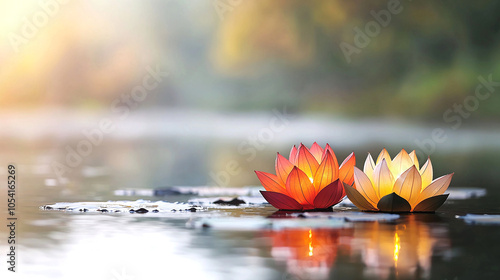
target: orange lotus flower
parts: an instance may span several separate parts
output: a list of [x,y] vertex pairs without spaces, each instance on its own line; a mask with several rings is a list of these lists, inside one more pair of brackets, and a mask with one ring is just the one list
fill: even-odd
[[259,179],[266,190],[261,192],[264,197],[270,204],[279,209],[286,210],[301,210],[324,209],[328,208],[338,203],[345,197],[345,193],[343,183],[351,185],[353,181],[353,170],[355,163],[355,157],[354,152],[350,154],[339,167],[337,159],[331,147],[327,144],[324,150],[315,142],[310,149],[301,144],[298,149],[294,146],[291,150],[289,160],[282,156],[278,152],[276,160],[275,167],[277,175],[259,171],[255,171]]
[[361,210],[391,212],[433,212],[443,204],[447,198],[449,194],[444,194],[450,183],[453,173],[438,178],[433,180],[433,171],[430,159],[420,168],[415,152],[413,151],[409,154],[403,149],[392,161],[389,154],[384,148],[377,159],[376,165],[369,153],[364,166],[364,172],[354,166],[354,186],[345,186],[345,190],[349,199]]

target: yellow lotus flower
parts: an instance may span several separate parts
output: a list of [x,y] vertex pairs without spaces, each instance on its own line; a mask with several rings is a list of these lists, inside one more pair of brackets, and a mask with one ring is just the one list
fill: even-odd
[[362,210],[371,211],[394,212],[433,212],[443,204],[447,198],[449,194],[444,194],[450,183],[453,173],[446,175],[433,180],[433,171],[430,157],[420,169],[416,155],[414,150],[409,155],[404,149],[392,160],[385,148],[378,156],[376,164],[369,153],[364,165],[364,172],[354,166],[354,182],[353,186],[346,185],[345,189],[347,196],[351,201],[355,205]]

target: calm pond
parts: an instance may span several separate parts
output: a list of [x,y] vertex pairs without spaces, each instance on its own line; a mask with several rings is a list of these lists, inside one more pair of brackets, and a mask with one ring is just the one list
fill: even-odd
[[[314,216],[280,215],[272,206],[258,202],[259,196],[239,195],[241,199],[256,203],[233,206],[200,205],[194,213],[190,205],[158,206],[159,212],[146,213],[79,211],[77,205],[73,211],[42,210],[41,206],[58,202],[109,201],[133,201],[122,203],[138,205],[146,201],[189,202],[214,201],[221,197],[234,197],[238,196],[217,188],[202,195],[168,193],[153,197],[151,189],[166,189],[170,186],[193,186],[216,185],[214,178],[225,170],[227,161],[236,160],[241,171],[231,178],[227,186],[240,186],[247,181],[258,185],[253,169],[272,172],[275,152],[286,153],[296,137],[276,138],[276,143],[258,151],[255,159],[247,160],[249,154],[238,153],[239,137],[226,141],[214,140],[205,135],[200,138],[163,135],[146,141],[141,137],[108,138],[63,179],[57,179],[49,164],[55,160],[64,162],[65,145],[76,146],[78,138],[61,139],[56,148],[42,137],[37,143],[3,140],[3,147],[13,146],[17,149],[2,149],[2,163],[15,163],[18,171],[17,238],[17,274],[7,272],[7,227],[1,226],[2,279],[104,279],[108,280],[143,279],[428,279],[497,279],[500,272],[500,243],[500,225],[469,223],[458,217],[468,214],[500,214],[500,197],[498,171],[499,147],[478,143],[470,150],[462,150],[458,144],[432,155],[435,178],[455,171],[451,187],[483,188],[488,194],[466,199],[450,199],[434,214],[409,214],[389,219],[362,221]],[[357,143],[354,149],[358,157],[356,166],[361,167],[368,151],[376,155],[382,146],[378,144]],[[335,151],[341,160],[352,150],[342,142]],[[334,213],[357,213],[356,208],[348,206],[334,207]],[[399,143],[387,146],[392,155],[400,148]],[[2,186],[2,200],[6,201],[6,188]],[[2,209],[2,221],[7,221],[6,211]],[[140,192],[121,192],[117,190],[144,190]],[[480,136],[467,140],[476,141]]]

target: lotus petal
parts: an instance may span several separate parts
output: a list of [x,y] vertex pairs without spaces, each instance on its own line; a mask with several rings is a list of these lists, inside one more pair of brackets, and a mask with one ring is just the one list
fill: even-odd
[[332,156],[333,160],[333,164],[332,168],[337,170],[337,178],[338,176],[338,172],[339,166],[337,158],[335,154],[329,144],[326,144],[324,151],[323,149],[322,161],[324,160],[327,154],[329,154]]
[[353,174],[354,175],[355,155],[356,154],[352,153],[344,160],[339,169],[339,179],[348,184],[348,185],[352,185],[354,180]]
[[355,206],[364,211],[370,210],[372,211],[376,211],[377,209],[370,203],[354,188],[344,183],[344,188],[348,198]]
[[289,160],[292,164],[297,165],[297,155],[298,151],[295,145],[294,145],[291,150],[290,152],[289,159]]
[[376,165],[377,163],[377,165],[382,162],[383,159],[385,159],[388,166],[390,166],[392,162],[391,158],[389,154],[385,148],[381,151],[381,152],[377,158]]
[[297,167],[294,167],[290,173],[287,179],[286,186],[289,196],[293,198],[301,204],[308,204],[313,205],[314,198],[316,194],[315,188],[311,182],[308,175]]
[[411,205],[406,200],[395,193],[391,193],[381,198],[377,205],[377,207],[380,211],[393,213],[394,212],[407,212],[411,211]]
[[383,158],[381,163],[376,165],[373,176],[374,180],[373,181],[373,185],[377,193],[378,197],[382,197],[388,194],[392,193],[393,186],[394,184],[394,180],[391,172],[386,162],[385,158]]
[[259,171],[255,171],[255,172],[264,188],[268,191],[276,192],[285,194],[286,195],[288,194],[284,185],[281,185],[280,182],[281,180],[276,175],[264,172]]
[[413,164],[415,165],[417,169],[420,169],[418,159],[416,155],[416,153],[414,149],[409,155],[412,160]]
[[399,154],[394,158],[390,167],[393,177],[396,178],[402,173],[410,168],[413,164],[413,162],[411,158],[408,154],[403,148]]
[[421,189],[421,177],[419,172],[413,164],[411,167],[402,174],[400,176],[396,181],[393,188],[393,192],[397,194],[409,202],[412,207],[415,206],[418,201]]
[[422,190],[423,190],[430,184],[431,184],[433,177],[433,169],[430,158],[428,158],[428,159],[425,164],[424,164],[420,170],[420,172],[422,180]]
[[368,153],[368,155],[365,161],[364,168],[363,172],[367,175],[369,179],[373,182],[373,173],[375,166],[374,160],[373,159],[370,153]]
[[314,207],[318,209],[323,209],[328,208],[340,202],[345,195],[344,188],[341,181],[337,179],[321,190],[316,196],[314,200]]
[[309,150],[314,157],[318,163],[322,161],[323,151],[323,149],[316,143],[318,142],[314,142],[310,149]]
[[319,166],[314,176],[313,183],[315,187],[317,192],[318,192],[335,180],[338,179],[338,169],[334,169],[333,166],[334,164],[332,155],[330,153],[326,153],[326,157],[324,158],[322,162]]
[[292,198],[284,194],[270,191],[260,191],[263,197],[273,206],[278,209],[285,210],[302,210],[302,205]]
[[372,183],[366,174],[356,167],[354,167],[354,186],[359,193],[370,203],[371,203],[373,207],[376,207],[377,203],[379,200],[379,198],[372,184]]
[[281,182],[284,188],[289,173],[290,173],[294,166],[291,162],[284,157],[278,153],[277,156],[275,164],[276,173],[279,179],[281,179]]
[[417,204],[413,210],[415,212],[434,212],[445,202],[449,195],[450,194],[442,194],[425,199],[418,204]]
[[[328,151],[329,152],[336,158],[333,150],[329,144],[327,143],[324,150],[324,153]],[[325,155],[326,154],[323,154],[323,158]]]
[[444,193],[448,187],[454,174],[455,173],[449,174],[443,176],[436,179],[420,193],[419,201],[422,201],[430,197],[440,195]]
[[300,169],[306,174],[308,178],[313,178],[313,177],[317,170],[319,165],[314,156],[310,153],[309,149],[302,144],[301,145],[298,150],[297,160],[297,164],[296,166]]

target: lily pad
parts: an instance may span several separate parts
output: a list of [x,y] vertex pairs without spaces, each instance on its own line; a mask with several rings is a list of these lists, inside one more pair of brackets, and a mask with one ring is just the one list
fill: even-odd
[[228,197],[204,197],[189,199],[188,203],[197,205],[201,205],[206,207],[221,208],[233,208],[237,206],[240,207],[248,207],[252,205],[268,205],[267,201],[260,195],[257,197],[248,196]]
[[146,213],[151,212],[155,213],[162,212],[174,212],[178,211],[182,212],[186,211],[191,212],[202,211],[206,210],[202,207],[184,203],[175,203],[160,201],[153,202],[146,200],[138,200],[136,201],[118,201],[96,202],[60,202],[48,205],[41,206],[40,209],[45,210],[70,211],[81,212],[99,212],[103,213],[112,212]]
[[449,200],[463,200],[467,199],[474,198],[484,197],[487,193],[486,189],[476,188],[454,187],[456,188],[448,188],[446,192],[449,193]]
[[399,219],[401,215],[395,214],[384,213],[362,212],[343,211],[339,212],[328,213],[322,212],[309,212],[297,214],[298,213],[290,214],[293,216],[300,216],[304,218],[318,218],[339,219],[344,220],[348,222],[359,222],[382,221],[389,221]]
[[474,224],[495,225],[500,225],[500,215],[496,215],[482,214],[484,215],[478,214],[468,214],[464,216],[456,216],[456,218],[458,218],[463,219],[466,223],[470,224]]

